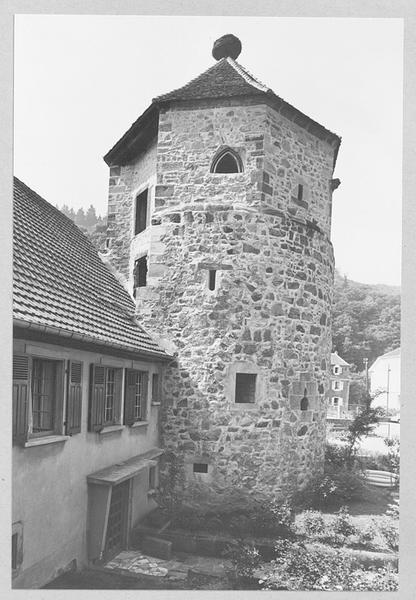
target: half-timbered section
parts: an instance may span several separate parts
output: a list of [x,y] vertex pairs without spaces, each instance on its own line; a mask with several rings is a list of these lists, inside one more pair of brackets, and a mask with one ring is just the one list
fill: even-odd
[[155,506],[153,499],[158,480],[158,460],[161,454],[158,429],[158,411],[162,401],[163,363],[169,357],[135,321],[133,300],[102,261],[90,242],[71,221],[16,178],[14,202],[14,321],[13,376],[13,521],[12,526],[13,588],[34,588],[42,586],[64,569],[75,566],[80,567],[105,559],[123,547],[128,547],[130,531],[137,521]]

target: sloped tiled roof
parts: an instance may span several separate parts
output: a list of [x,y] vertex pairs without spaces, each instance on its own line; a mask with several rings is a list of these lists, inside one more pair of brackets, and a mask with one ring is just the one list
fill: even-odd
[[117,164],[123,164],[134,157],[134,153],[143,150],[151,137],[157,134],[157,119],[159,107],[166,103],[173,102],[221,98],[242,97],[257,97],[272,106],[282,114],[321,139],[329,141],[335,149],[334,164],[336,159],[341,138],[318,123],[275,94],[272,90],[263,84],[248,72],[245,68],[230,57],[225,57],[185,85],[153,99],[152,103],[142,115],[133,123],[129,129],[104,156],[104,160],[108,165]]
[[349,363],[348,363],[338,355],[338,353],[334,352],[336,353],[331,353],[331,365],[349,366]]
[[192,99],[240,96],[257,94],[261,95],[271,90],[260,83],[232,58],[228,57],[220,60],[207,70],[184,86],[154,99],[157,102],[179,100],[187,100]]
[[13,314],[16,324],[23,326],[30,325],[38,329],[45,328],[49,332],[100,345],[109,346],[133,353],[168,357],[164,352],[134,320],[135,305],[131,297],[102,261],[93,245],[72,221],[15,177],[14,184],[14,259]]

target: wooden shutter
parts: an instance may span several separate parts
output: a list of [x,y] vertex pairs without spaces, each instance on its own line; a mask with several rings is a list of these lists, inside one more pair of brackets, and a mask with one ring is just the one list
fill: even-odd
[[125,395],[124,404],[124,424],[128,425],[132,425],[134,422],[134,407],[136,387],[136,381],[137,371],[129,369],[126,369]]
[[123,369],[115,369],[114,382],[114,407],[113,420],[115,424],[121,424],[122,422],[121,408],[123,376]]
[[143,372],[142,375],[142,390],[143,388],[142,397],[142,410],[141,412],[142,416],[142,420],[147,420],[148,402],[148,388],[149,376],[148,372]]
[[90,370],[90,388],[89,411],[89,431],[98,431],[102,429],[104,421],[104,404],[105,382],[105,367],[92,364]]
[[66,431],[67,435],[71,435],[80,433],[81,429],[82,397],[82,362],[68,361],[68,377],[67,398]]
[[30,385],[29,362],[29,357],[22,355],[14,355],[13,358],[13,440],[18,443],[26,441],[28,432],[28,420],[29,398]]

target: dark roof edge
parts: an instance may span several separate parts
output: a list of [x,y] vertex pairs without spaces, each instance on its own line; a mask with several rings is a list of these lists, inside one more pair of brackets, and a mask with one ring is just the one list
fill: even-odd
[[137,349],[133,347],[104,341],[87,335],[73,332],[60,328],[47,325],[43,325],[27,321],[21,319],[13,318],[13,326],[19,329],[26,330],[32,330],[57,337],[63,340],[74,340],[82,344],[88,344],[107,349],[107,353],[110,349],[115,352],[119,351],[137,358],[142,357],[150,358],[161,361],[168,361],[174,358],[163,351],[156,351]]
[[[210,98],[201,98],[203,97],[190,100],[172,100],[154,99],[149,107],[139,117],[131,126],[127,131],[107,153],[104,157],[104,160],[108,166],[123,163],[126,155],[128,157],[128,151],[135,143],[144,129],[150,125],[156,120],[158,115],[160,106],[164,105],[189,102],[194,103],[205,101]],[[262,96],[267,103],[285,117],[320,139],[332,145],[335,151],[334,156],[334,168],[336,162],[341,141],[341,137],[332,132],[316,121],[278,96],[271,89],[267,92],[257,93],[253,91],[253,96],[259,101]],[[240,95],[233,96],[231,95],[226,98],[243,97]],[[245,97],[250,97],[252,94],[246,94]],[[216,97],[211,100],[218,100]]]
[[153,100],[149,107],[145,110],[116,143],[105,155],[103,158],[107,165],[111,166],[118,163],[117,162],[135,142],[140,132],[141,128],[144,128],[152,124],[152,122],[156,120],[158,116],[158,104]]

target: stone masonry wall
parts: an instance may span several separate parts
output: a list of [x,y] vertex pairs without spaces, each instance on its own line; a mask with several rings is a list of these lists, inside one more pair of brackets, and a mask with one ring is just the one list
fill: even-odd
[[[136,240],[134,235],[135,201],[136,195],[149,186],[148,204],[150,213],[153,209],[154,186],[156,177],[156,162],[157,142],[155,138],[146,151],[142,153],[131,163],[124,166],[116,166],[110,167],[107,238],[111,241],[107,254],[103,258],[113,266],[123,284],[132,292],[132,276],[134,260],[143,249],[135,247],[140,240]],[[150,240],[145,240],[148,247]]]
[[[333,254],[330,240],[330,181],[335,151],[266,106],[232,101],[173,107],[161,113],[157,151],[157,183],[149,249],[150,285],[138,297],[138,315],[146,327],[176,349],[176,359],[164,372],[163,444],[177,455],[183,466],[183,478],[178,488],[189,498],[200,492],[219,501],[238,488],[269,494],[284,494],[292,485],[300,486],[322,468],[325,433],[325,397],[327,393],[330,352],[330,312],[333,276]],[[243,173],[229,174],[209,173],[214,154],[227,145],[240,154],[244,165]],[[235,377],[237,372],[257,373],[256,404],[234,403]],[[218,270],[216,291],[208,290],[208,269]],[[209,473],[193,473],[192,464],[206,461]],[[300,181],[305,188],[301,202],[294,191]]]

